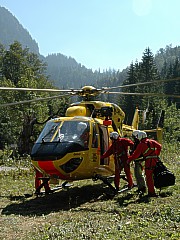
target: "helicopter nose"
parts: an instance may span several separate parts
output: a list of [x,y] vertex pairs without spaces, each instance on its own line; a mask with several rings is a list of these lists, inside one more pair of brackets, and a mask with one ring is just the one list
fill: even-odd
[[61,173],[57,170],[53,163],[53,161],[48,161],[48,160],[46,161],[38,161],[38,163],[39,167],[49,175],[52,176],[57,176],[62,179],[66,180],[67,177]]

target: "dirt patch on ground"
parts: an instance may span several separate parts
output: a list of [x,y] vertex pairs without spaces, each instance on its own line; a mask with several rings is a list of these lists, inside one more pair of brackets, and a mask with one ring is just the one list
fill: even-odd
[[1,166],[0,167],[0,171],[6,171],[17,170],[21,169],[22,170],[29,170],[29,168],[25,168],[21,167],[22,168],[15,167]]

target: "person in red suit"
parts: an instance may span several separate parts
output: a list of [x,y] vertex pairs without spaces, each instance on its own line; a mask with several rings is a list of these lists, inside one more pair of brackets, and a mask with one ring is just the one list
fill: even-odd
[[[34,193],[39,194],[40,194],[40,190],[39,188],[43,181],[43,180],[40,179],[43,178],[43,174],[40,172],[35,168],[35,186],[36,192]],[[47,194],[51,192],[50,185],[49,187],[49,182],[45,182],[47,183],[44,183],[45,193]]]
[[[146,191],[146,185],[144,175],[143,177],[144,161],[143,156],[138,157],[140,158],[134,160],[134,174],[136,181],[138,189],[137,192],[139,194],[142,196]],[[137,147],[139,143],[139,139],[137,138],[138,134],[141,131],[139,130],[134,130],[132,134],[132,137],[134,144],[132,151],[130,153],[131,156]]]
[[136,135],[139,140],[140,141],[132,155],[128,157],[128,163],[142,156],[145,162],[145,170],[146,182],[148,190],[148,196],[152,197],[156,197],[158,195],[156,195],[154,187],[153,174],[157,161],[158,161],[158,157],[161,151],[161,143],[160,145],[157,141],[150,139],[148,139],[147,136],[146,132],[142,131],[138,131],[140,132]]
[[112,141],[112,143],[107,151],[101,156],[101,160],[113,154],[114,156],[115,169],[115,173],[114,184],[117,192],[119,191],[120,175],[121,172],[123,168],[127,178],[128,183],[128,187],[131,188],[134,186],[133,181],[130,169],[130,165],[128,163],[127,165],[128,155],[128,147],[132,148],[134,144],[130,139],[122,138],[121,139],[118,133],[119,132],[111,132],[110,134],[110,138]]

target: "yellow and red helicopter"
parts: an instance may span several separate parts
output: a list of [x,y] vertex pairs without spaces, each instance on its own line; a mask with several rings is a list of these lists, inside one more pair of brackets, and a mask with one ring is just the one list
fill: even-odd
[[[60,180],[64,181],[63,186],[72,181],[87,179],[100,179],[111,188],[114,188],[107,180],[107,178],[114,175],[114,162],[111,157],[101,160],[101,156],[108,148],[111,143],[110,137],[109,136],[111,132],[116,131],[122,136],[130,137],[133,131],[138,129],[139,117],[139,109],[135,109],[134,117],[131,126],[123,124],[125,114],[119,106],[113,103],[91,100],[91,96],[96,96],[101,93],[116,94],[123,94],[156,96],[168,96],[163,94],[139,93],[111,92],[115,88],[120,88],[132,86],[133,85],[126,85],[109,88],[104,88],[98,89],[92,86],[84,86],[83,88],[75,90],[45,89],[15,88],[0,87],[0,90],[31,91],[42,91],[59,92],[68,95],[77,95],[83,97],[83,101],[72,103],[67,109],[64,117],[57,117],[48,121],[39,136],[32,149],[31,154],[32,163],[36,170],[41,173],[43,182],[36,190],[37,193],[48,182],[57,184]],[[157,141],[162,142],[162,126],[158,126],[157,129],[144,131],[157,132]],[[17,103],[11,103],[3,104],[2,106],[21,104],[28,102],[36,101],[36,100],[30,100]],[[153,84],[152,82],[139,83],[139,85]],[[180,98],[180,96],[176,95],[174,97]],[[157,81],[160,82],[164,82],[167,80]],[[44,99],[36,99],[39,101]]]

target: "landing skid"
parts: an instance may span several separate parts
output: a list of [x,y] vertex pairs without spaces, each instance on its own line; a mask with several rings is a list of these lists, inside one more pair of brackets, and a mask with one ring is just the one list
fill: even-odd
[[48,191],[40,191],[45,185],[46,184],[47,184],[50,179],[51,178],[41,178],[39,179],[43,180],[42,184],[36,189],[35,194],[36,195],[48,194],[53,193],[61,189],[65,189],[71,186],[73,185],[71,184],[66,181],[61,185],[51,189]]
[[119,195],[119,193],[123,193],[131,190],[133,188],[138,186],[136,185],[132,185],[134,186],[130,188],[128,187],[124,187],[117,192]]
[[[104,181],[102,182],[109,186],[109,188],[113,191],[114,195],[122,193],[129,191],[134,187],[136,187],[136,185],[132,185],[134,186],[132,188],[126,187],[124,187],[118,191],[116,189],[113,185],[112,187],[112,184],[109,182],[107,177],[104,177],[100,175],[96,175],[93,180],[99,180],[97,179]],[[125,175],[120,175],[120,179],[121,178],[126,181],[128,180],[126,178]]]

